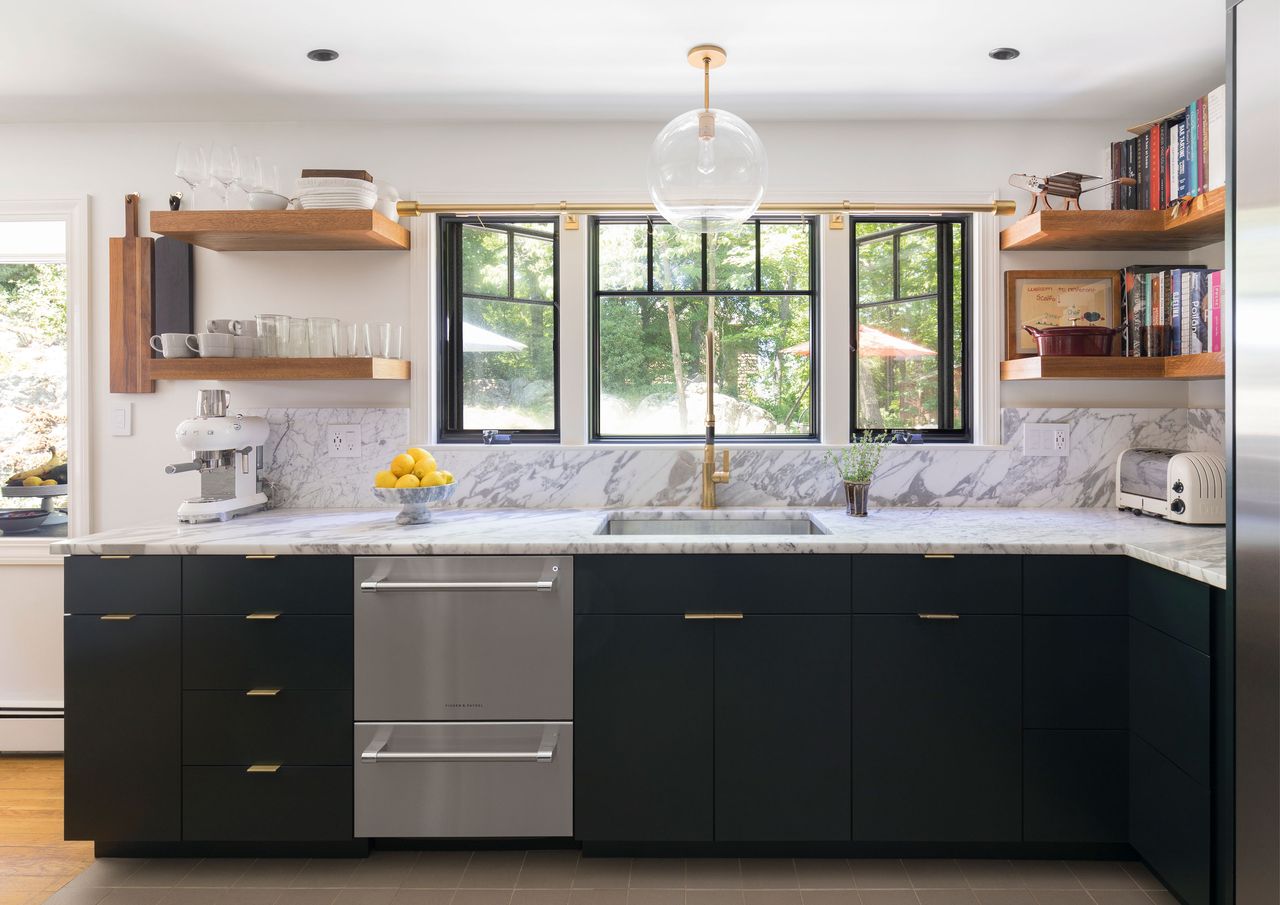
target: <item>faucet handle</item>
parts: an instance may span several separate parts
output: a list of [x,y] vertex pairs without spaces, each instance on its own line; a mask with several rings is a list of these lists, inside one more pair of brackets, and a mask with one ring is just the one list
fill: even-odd
[[729,454],[728,450],[721,450],[722,456],[721,468],[713,476],[713,481],[724,483],[728,482],[730,478]]

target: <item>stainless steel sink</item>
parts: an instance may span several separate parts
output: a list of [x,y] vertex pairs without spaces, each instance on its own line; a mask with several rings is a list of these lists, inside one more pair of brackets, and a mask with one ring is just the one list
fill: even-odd
[[805,513],[785,514],[772,514],[756,518],[723,513],[695,510],[660,514],[636,513],[617,513],[611,516],[598,533],[610,535],[696,535],[705,536],[730,535],[815,535],[828,533]]

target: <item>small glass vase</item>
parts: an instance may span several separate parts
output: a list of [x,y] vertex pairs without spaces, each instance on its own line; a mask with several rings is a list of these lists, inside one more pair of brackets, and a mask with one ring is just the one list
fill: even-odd
[[846,515],[856,517],[866,517],[868,513],[868,499],[870,482],[855,482],[845,481],[844,485],[846,498]]

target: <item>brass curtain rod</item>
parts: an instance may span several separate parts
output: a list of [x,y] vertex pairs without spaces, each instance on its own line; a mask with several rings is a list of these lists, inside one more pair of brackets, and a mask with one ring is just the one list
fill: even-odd
[[[1012,200],[999,200],[987,203],[932,203],[858,202],[845,200],[837,202],[765,202],[758,207],[760,211],[807,213],[989,213],[998,216],[1010,216],[1016,212],[1016,202]],[[548,213],[581,214],[642,212],[656,213],[652,204],[631,202],[621,203],[577,202],[529,203],[455,203],[445,204],[397,201],[398,216],[411,217],[428,214],[483,213]]]

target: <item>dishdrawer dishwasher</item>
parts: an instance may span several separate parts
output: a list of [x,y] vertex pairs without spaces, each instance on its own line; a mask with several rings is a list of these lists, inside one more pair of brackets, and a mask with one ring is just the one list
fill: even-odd
[[359,557],[355,567],[355,837],[572,837],[572,557],[538,556],[442,556],[438,557]]

